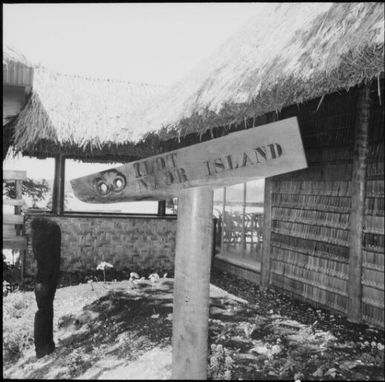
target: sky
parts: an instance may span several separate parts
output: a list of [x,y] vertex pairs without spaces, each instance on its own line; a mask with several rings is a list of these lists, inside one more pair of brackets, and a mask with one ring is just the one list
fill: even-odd
[[10,44],[21,51],[32,63],[40,63],[60,72],[104,78],[119,79],[164,85],[170,85],[179,79],[206,57],[217,47],[224,42],[256,12],[256,3],[133,3],[100,4],[96,3],[78,4],[46,4],[3,4],[3,42]]
[[[159,84],[169,86],[186,74],[224,42],[238,29],[244,25],[257,10],[257,3],[133,3],[100,4],[96,3],[78,4],[46,4],[3,4],[3,41],[20,51],[34,64],[41,64],[49,68],[60,72],[100,78],[122,79],[134,82]],[[29,176],[35,178],[53,178],[54,159],[40,160],[26,157],[16,160],[5,160],[3,168],[25,170]],[[70,179],[115,166],[82,164],[70,162],[67,173]]]

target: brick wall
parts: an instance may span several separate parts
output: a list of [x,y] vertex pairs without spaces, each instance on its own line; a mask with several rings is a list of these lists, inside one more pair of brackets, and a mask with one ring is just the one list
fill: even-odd
[[32,220],[37,217],[45,217],[54,221],[60,225],[62,234],[61,247],[61,282],[65,284],[82,281],[86,275],[92,275],[103,276],[96,271],[97,264],[103,260],[113,264],[114,268],[107,271],[107,279],[126,277],[133,271],[146,276],[151,272],[168,272],[173,274],[174,263],[176,228],[176,218],[96,216],[83,215],[57,217],[47,214],[27,213],[25,217],[26,232],[28,239],[28,246],[24,267],[27,278],[33,276],[36,272],[36,263],[33,256],[31,241],[31,230],[30,225]]

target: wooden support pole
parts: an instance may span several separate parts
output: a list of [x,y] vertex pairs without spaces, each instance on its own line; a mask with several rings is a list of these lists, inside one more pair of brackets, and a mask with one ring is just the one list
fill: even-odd
[[174,293],[173,322],[173,333],[172,344],[173,348],[172,365],[172,379],[199,379],[203,380],[207,378],[208,336],[209,301],[209,288],[212,244],[212,229],[213,191],[207,187],[186,189],[180,192],[178,203],[178,216],[176,244]]
[[[20,272],[21,289],[24,289],[25,257],[26,253],[25,249],[21,249],[19,252]],[[22,199],[22,192],[23,180],[21,179],[16,179],[15,182],[15,195],[18,200]],[[24,234],[23,229],[23,225],[16,225],[16,236],[20,236]],[[20,206],[16,206],[14,207],[15,215],[20,215],[22,211],[22,207]],[[14,249],[12,249],[13,253]],[[24,217],[23,220],[24,222]]]
[[160,200],[162,201],[158,201],[158,216],[165,216],[166,214],[166,200]]
[[246,245],[246,226],[245,228],[246,220],[246,208],[247,188],[247,183],[243,183],[243,195],[242,222],[242,239],[243,255],[245,255]]
[[366,165],[368,150],[368,139],[370,115],[370,86],[364,86],[359,91],[357,102],[357,113],[355,127],[355,133],[353,167],[351,188],[352,190],[350,220],[350,233],[349,272],[348,284],[347,288],[348,292],[348,320],[357,323],[361,321],[362,289],[362,254],[363,232],[364,219],[365,191]]
[[270,283],[270,268],[271,264],[270,255],[271,250],[270,246],[271,230],[271,223],[272,189],[272,183],[271,178],[265,178],[264,201],[264,226],[263,249],[261,265],[261,287],[266,288]]
[[[23,181],[21,179],[17,179],[16,181],[15,179],[15,198],[20,200],[21,198],[22,200],[22,185]],[[15,215],[20,215],[22,210],[22,207],[20,206],[15,206],[14,209]],[[21,226],[17,226],[16,229],[17,235],[18,235],[22,234],[22,230]]]
[[58,215],[62,215],[64,211],[64,193],[65,187],[64,189],[65,175],[65,159],[64,155],[60,154],[55,158],[55,170],[53,190],[52,203],[52,210],[54,214]]
[[225,221],[226,203],[226,187],[224,187],[223,190],[223,199],[222,214],[222,218],[221,237],[221,253],[223,256],[225,252],[224,249],[224,245],[225,227]]

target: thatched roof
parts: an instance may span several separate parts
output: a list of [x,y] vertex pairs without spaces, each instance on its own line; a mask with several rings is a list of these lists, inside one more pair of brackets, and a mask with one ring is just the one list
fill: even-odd
[[257,3],[255,16],[237,33],[183,79],[165,92],[153,86],[53,74],[40,69],[35,72],[34,92],[27,106],[14,124],[16,149],[31,155],[61,151],[79,157],[86,155],[107,154],[118,156],[148,156],[160,150],[160,141],[195,133],[202,134],[209,129],[228,126],[244,120],[279,110],[286,106],[300,103],[372,80],[384,72],[384,3]]
[[130,124],[132,111],[150,100],[154,95],[162,92],[164,88],[159,86],[115,80],[91,78],[57,73],[41,67],[36,68],[32,94],[27,104],[13,124],[14,134],[14,149],[28,155],[45,156],[52,156],[60,152],[76,158],[110,155],[112,157],[119,154],[126,158],[141,156],[129,144],[124,147],[123,140],[130,142],[130,135],[127,130],[136,128]]
[[18,51],[14,48],[10,46],[5,44],[3,50],[3,85],[20,86],[31,86],[33,81],[33,69],[32,65],[22,53]]
[[140,139],[146,132],[155,132],[162,140],[195,132],[201,134],[212,127],[225,126],[264,114],[280,110],[286,106],[301,103],[343,89],[347,89],[377,77],[384,69],[384,3],[276,3],[272,4],[256,4],[257,13],[239,32],[234,35],[205,61],[167,92],[161,99],[135,115],[134,126],[139,127],[132,138]]

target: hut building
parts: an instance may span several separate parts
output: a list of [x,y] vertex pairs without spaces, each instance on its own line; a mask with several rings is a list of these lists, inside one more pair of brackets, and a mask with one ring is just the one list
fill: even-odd
[[[14,149],[25,155],[56,158],[57,181],[53,216],[63,227],[64,251],[71,252],[78,263],[90,261],[94,255],[109,251],[119,265],[119,252],[127,257],[120,262],[132,267],[151,258],[155,267],[166,260],[174,245],[175,219],[162,216],[147,218],[72,214],[64,213],[60,204],[63,161],[66,157],[90,161],[97,159],[124,162],[207,141],[245,129],[292,117],[297,117],[308,164],[306,169],[264,179],[263,198],[253,200],[258,208],[263,199],[263,219],[259,215],[249,237],[263,245],[254,245],[247,236],[246,223],[247,195],[255,192],[246,185],[240,186],[242,197],[240,231],[234,233],[243,249],[238,259],[229,251],[230,235],[226,236],[226,197],[230,189],[216,191],[221,221],[215,266],[237,273],[265,287],[272,286],[298,298],[345,315],[352,321],[384,327],[384,14],[384,3],[285,3],[260,5],[261,11],[208,59],[168,90],[141,102],[130,85],[121,93],[111,90],[115,83],[98,81],[43,73],[41,86],[36,72],[33,93],[25,108],[11,125]],[[151,92],[153,87],[141,86],[135,90]],[[134,97],[139,103],[131,111],[130,102]],[[118,110],[105,107],[108,98]],[[86,95],[91,90],[96,98]]]
[[[12,47],[5,45],[3,51],[3,127],[15,118],[24,106],[32,89],[33,77],[33,67],[23,55]],[[3,159],[5,158],[10,142],[9,130],[3,128]]]

